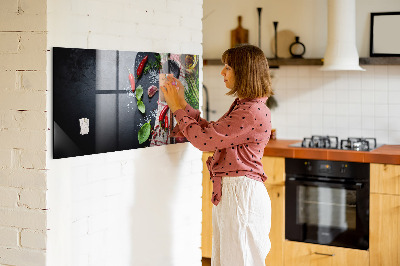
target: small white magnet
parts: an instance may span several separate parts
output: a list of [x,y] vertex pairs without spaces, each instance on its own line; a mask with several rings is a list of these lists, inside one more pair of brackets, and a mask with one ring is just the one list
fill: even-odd
[[83,135],[88,134],[89,132],[89,119],[87,118],[81,118],[80,120],[79,118],[80,126],[80,134]]

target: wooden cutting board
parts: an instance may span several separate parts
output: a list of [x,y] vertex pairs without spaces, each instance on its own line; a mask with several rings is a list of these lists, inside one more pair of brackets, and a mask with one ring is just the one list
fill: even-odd
[[239,44],[241,44],[248,43],[249,35],[249,31],[241,26],[242,17],[240,16],[238,16],[238,26],[236,29],[232,30],[231,31],[231,48],[235,47]]

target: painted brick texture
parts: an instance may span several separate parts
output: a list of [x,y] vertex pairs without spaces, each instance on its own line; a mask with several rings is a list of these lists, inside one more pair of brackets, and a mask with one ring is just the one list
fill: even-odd
[[[177,144],[167,146],[117,152],[57,160],[52,160],[49,152],[46,168],[48,168],[47,195],[48,220],[47,261],[48,265],[175,265],[201,265],[201,186],[202,172],[201,153],[189,144]],[[152,1],[130,0],[48,0],[48,45],[47,50],[58,47],[137,51],[202,54],[202,0],[156,0]],[[51,52],[48,60],[47,84],[51,83]],[[49,90],[47,112],[51,115],[51,90]],[[51,139],[51,121],[48,120],[47,140]],[[62,247],[56,244],[60,241],[69,244]]]
[[46,11],[47,1],[3,0],[0,4],[0,97],[0,265],[45,265],[45,247],[47,223],[46,200],[46,133],[47,127],[46,118],[46,91],[47,87],[46,74],[47,54]]

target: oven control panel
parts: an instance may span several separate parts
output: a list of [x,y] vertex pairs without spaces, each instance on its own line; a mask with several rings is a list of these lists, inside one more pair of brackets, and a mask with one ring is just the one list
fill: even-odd
[[321,176],[341,178],[369,179],[369,164],[367,163],[348,162],[338,161],[316,160],[298,159],[286,158],[286,162],[285,166],[286,170],[286,174],[304,176]]

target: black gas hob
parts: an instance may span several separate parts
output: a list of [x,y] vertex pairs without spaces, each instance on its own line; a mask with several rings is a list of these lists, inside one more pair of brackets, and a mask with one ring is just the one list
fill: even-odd
[[338,136],[328,136],[313,135],[313,136],[304,138],[303,141],[293,144],[288,146],[294,147],[311,148],[334,149],[344,150],[365,151],[370,151],[377,148],[377,147],[382,146],[377,144],[376,138],[351,137],[344,139],[339,140]]

